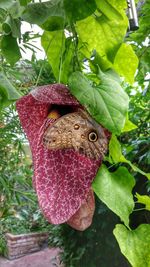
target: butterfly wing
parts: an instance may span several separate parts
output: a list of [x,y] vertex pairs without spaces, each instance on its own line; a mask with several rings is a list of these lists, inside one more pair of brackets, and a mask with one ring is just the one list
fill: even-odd
[[73,136],[72,125],[74,121],[79,121],[78,113],[76,112],[72,113],[70,113],[61,117],[57,120],[51,125],[47,128],[43,136],[43,144],[46,148],[51,149],[56,149],[73,148]]
[[59,149],[74,148],[78,152],[90,158],[97,159],[104,155],[107,150],[107,139],[104,133],[103,128],[90,117],[87,112],[80,109],[76,112],[70,113],[61,117],[52,125],[48,127],[43,136],[43,143],[46,148],[51,149]]
[[98,159],[104,155],[107,151],[108,145],[108,141],[103,128],[93,119],[91,117],[88,113],[82,110],[80,110],[80,114],[82,117],[82,133],[81,138],[80,149],[79,151],[88,157],[95,159]]

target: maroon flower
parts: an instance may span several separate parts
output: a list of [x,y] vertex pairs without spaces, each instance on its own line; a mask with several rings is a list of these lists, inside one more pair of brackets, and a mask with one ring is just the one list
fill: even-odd
[[[73,225],[72,218],[82,210],[85,205],[86,201],[89,197],[91,184],[103,159],[94,160],[80,154],[72,149],[50,150],[44,147],[41,141],[45,128],[55,121],[47,117],[49,113],[53,108],[55,104],[60,110],[70,108],[74,111],[81,106],[77,100],[70,94],[67,87],[61,84],[55,84],[51,85],[41,86],[34,90],[28,95],[23,97],[17,101],[17,108],[22,125],[29,141],[32,153],[34,172],[34,183],[37,194],[40,207],[42,210],[44,215],[50,223],[58,224],[70,221],[70,225]],[[90,196],[90,206],[93,200],[93,212],[94,210],[94,201]]]

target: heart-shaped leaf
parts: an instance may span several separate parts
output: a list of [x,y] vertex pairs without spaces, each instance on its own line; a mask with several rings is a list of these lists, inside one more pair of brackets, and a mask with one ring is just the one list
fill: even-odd
[[100,71],[99,75],[100,79],[100,84],[95,86],[80,72],[75,72],[70,76],[69,81],[69,86],[72,93],[80,102],[81,104],[85,106],[87,110],[95,120],[114,133],[119,134],[124,126],[126,118],[128,108],[128,104],[129,100],[128,96],[114,77],[106,74]]
[[114,230],[113,232],[119,244],[121,251],[123,254],[128,260],[133,267],[150,267],[150,225],[146,224],[142,224],[136,229],[132,231],[130,231],[123,225],[118,224]]
[[132,211],[133,211],[134,203],[132,194],[132,190],[135,184],[135,182],[134,178],[128,171],[125,167],[119,167],[116,172],[110,173],[104,164],[100,168],[92,185],[94,191],[101,200],[115,213],[116,213],[125,224],[127,226],[129,226],[129,216]]

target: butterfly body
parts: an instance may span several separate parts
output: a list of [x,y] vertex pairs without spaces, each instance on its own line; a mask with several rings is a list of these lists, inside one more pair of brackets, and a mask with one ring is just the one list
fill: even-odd
[[65,149],[72,148],[76,151],[90,158],[94,159],[98,159],[106,153],[107,149],[107,139],[104,132],[103,128],[89,116],[89,114],[83,110],[79,109],[78,111],[67,114],[59,118],[51,125],[47,128],[43,136],[43,144],[46,148],[51,149]]

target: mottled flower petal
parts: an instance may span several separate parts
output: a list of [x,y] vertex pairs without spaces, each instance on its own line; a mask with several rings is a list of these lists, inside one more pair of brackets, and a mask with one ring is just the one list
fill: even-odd
[[86,200],[93,180],[101,163],[101,159],[95,160],[90,159],[76,152],[72,149],[68,149],[53,151],[44,147],[41,140],[45,127],[49,124],[53,123],[53,121],[47,117],[54,104],[59,105],[59,109],[65,105],[70,105],[72,108],[81,107],[77,100],[70,94],[67,87],[61,84],[54,84],[52,85],[42,86],[33,91],[28,95],[23,97],[17,101],[17,108],[22,125],[29,141],[32,153],[34,170],[34,182],[40,206],[44,215],[48,220],[50,222],[54,224],[59,224],[67,221],[79,210],[81,206]]

